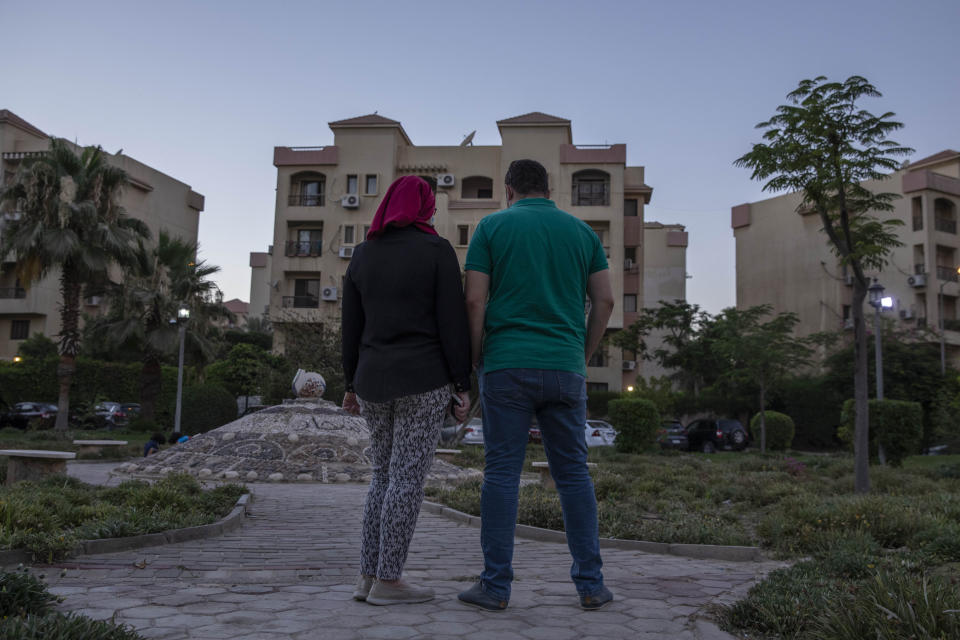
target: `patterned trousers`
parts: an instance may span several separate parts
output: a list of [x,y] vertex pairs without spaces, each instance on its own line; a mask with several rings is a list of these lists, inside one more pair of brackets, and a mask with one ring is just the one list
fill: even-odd
[[361,552],[361,574],[389,581],[398,580],[401,576],[424,495],[424,482],[432,463],[444,416],[451,399],[451,386],[447,385],[428,392],[406,396],[385,403],[359,402],[371,432],[372,478],[364,507]]

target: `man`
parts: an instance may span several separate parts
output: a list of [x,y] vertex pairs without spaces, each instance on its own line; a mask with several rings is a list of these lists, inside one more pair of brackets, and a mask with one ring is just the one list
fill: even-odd
[[[571,573],[584,610],[600,609],[614,598],[603,582],[599,549],[596,498],[587,467],[585,365],[600,342],[613,306],[607,261],[599,238],[587,224],[557,208],[549,198],[546,169],[532,159],[512,162],[505,176],[507,209],[485,217],[477,227],[466,258],[466,295],[473,361],[480,381],[486,462],[482,492],[481,542],[486,565],[478,583],[457,597],[465,603],[494,612],[507,608],[513,575],[512,560],[520,478],[532,417],[538,420],[548,461],[560,498],[569,550],[573,558]],[[584,323],[584,303],[587,296],[592,302],[588,320]]]

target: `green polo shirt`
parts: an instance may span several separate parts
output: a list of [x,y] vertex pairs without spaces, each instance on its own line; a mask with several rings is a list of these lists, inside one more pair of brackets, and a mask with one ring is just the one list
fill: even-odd
[[586,374],[584,355],[586,327],[585,304],[589,274],[609,268],[600,239],[589,225],[556,207],[552,200],[540,198],[529,198],[518,201],[510,208],[487,216],[478,224],[468,250],[465,268],[490,275],[490,288],[484,323],[483,363],[485,371],[513,368],[553,369]]

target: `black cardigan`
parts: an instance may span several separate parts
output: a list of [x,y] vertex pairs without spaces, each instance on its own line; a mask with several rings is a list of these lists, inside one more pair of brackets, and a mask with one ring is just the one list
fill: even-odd
[[425,392],[453,382],[457,391],[469,390],[471,365],[469,334],[460,268],[455,252],[447,240],[411,227],[387,229],[383,234],[356,247],[345,276],[342,304],[342,357],[347,390],[370,402],[385,402],[404,396]]

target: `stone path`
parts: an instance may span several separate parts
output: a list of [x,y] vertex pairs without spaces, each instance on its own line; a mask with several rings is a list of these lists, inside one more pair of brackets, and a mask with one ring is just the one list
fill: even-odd
[[[427,513],[421,513],[404,575],[434,587],[438,597],[430,603],[379,607],[353,601],[350,597],[357,569],[360,516],[365,487],[354,485],[250,485],[255,497],[248,522],[229,534],[211,539],[117,553],[79,557],[63,564],[67,574],[46,570],[53,592],[67,597],[61,608],[130,624],[147,638],[275,640],[378,638],[564,639],[571,638],[676,638],[698,640],[732,638],[709,623],[705,607],[735,600],[761,575],[777,565],[773,563],[726,563],[614,550],[604,551],[604,575],[617,600],[601,612],[581,612],[568,574],[570,561],[564,544],[517,540],[514,593],[507,611],[490,614],[469,608],[456,601],[456,594],[470,584],[480,568],[479,531]],[[104,482],[109,464],[72,464],[69,473],[87,481]]]

